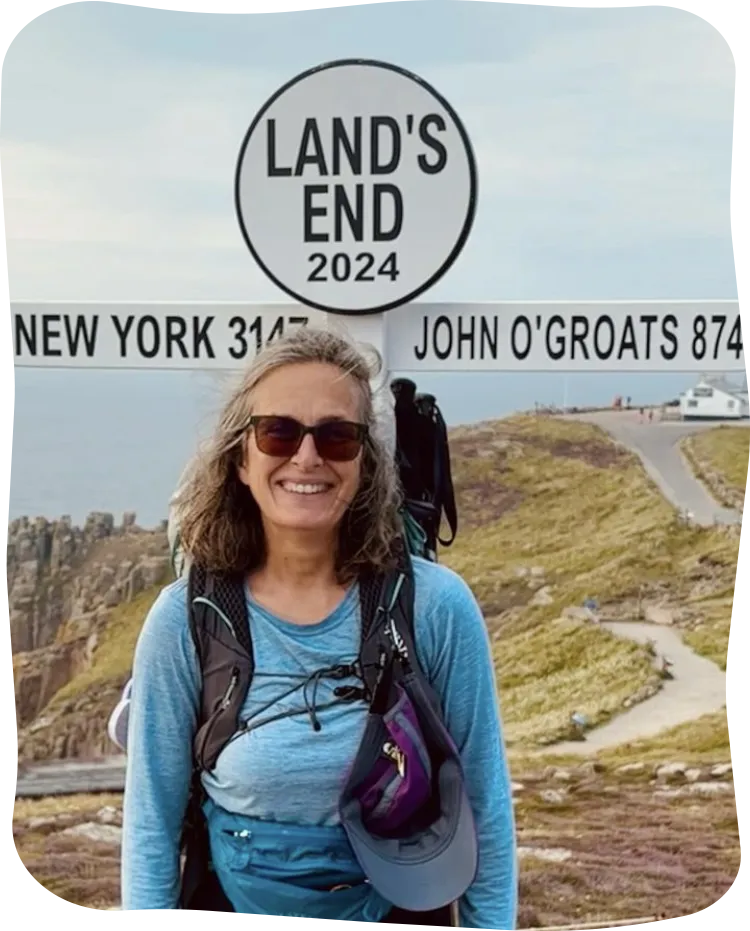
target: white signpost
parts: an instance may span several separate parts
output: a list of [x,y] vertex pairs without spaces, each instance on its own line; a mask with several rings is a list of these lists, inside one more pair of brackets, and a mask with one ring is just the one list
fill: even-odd
[[241,229],[252,255],[268,276],[294,299],[321,310],[350,315],[382,312],[416,299],[446,273],[459,254],[469,235],[476,207],[477,175],[474,157],[466,131],[451,106],[423,80],[399,68],[379,62],[350,60],[333,62],[299,75],[275,93],[257,114],[242,144],[235,180],[235,202]]
[[389,372],[523,371],[528,372],[618,371],[725,372],[745,370],[738,301],[499,302],[478,304],[429,304],[415,301],[445,274],[466,244],[477,205],[477,171],[468,135],[450,104],[421,78],[392,65],[374,61],[344,59],[305,72],[284,85],[260,108],[242,143],[235,173],[235,204],[242,234],[256,262],[295,304],[13,302],[12,307],[15,364],[19,367],[55,367],[229,371],[243,368],[263,346],[299,325],[335,326],[378,350],[384,362],[378,385],[388,380]]

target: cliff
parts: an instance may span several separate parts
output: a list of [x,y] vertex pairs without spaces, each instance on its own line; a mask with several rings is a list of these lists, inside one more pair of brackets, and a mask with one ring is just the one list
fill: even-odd
[[[105,724],[94,722],[66,736],[60,733],[51,743],[45,733],[49,715],[38,717],[71,682],[91,668],[117,607],[136,603],[143,592],[151,591],[169,578],[168,548],[164,526],[152,531],[139,528],[132,513],[126,514],[118,527],[110,513],[91,513],[82,527],[74,527],[67,516],[57,520],[19,518],[9,524],[7,556],[8,596],[20,756],[27,758],[74,756],[105,751]],[[116,699],[117,678],[107,688],[104,703]]]

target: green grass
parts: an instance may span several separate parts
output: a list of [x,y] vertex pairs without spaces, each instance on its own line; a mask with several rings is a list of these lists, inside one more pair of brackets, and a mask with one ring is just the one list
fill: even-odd
[[[468,581],[482,605],[492,637],[504,717],[510,746],[534,746],[565,735],[570,711],[582,711],[597,723],[607,719],[652,676],[652,665],[645,649],[612,636],[600,628],[559,622],[566,606],[579,606],[588,597],[596,598],[603,607],[631,605],[634,617],[638,598],[658,597],[678,606],[693,597],[696,583],[709,577],[709,591],[733,589],[739,541],[720,528],[684,527],[633,456],[619,449],[597,427],[550,418],[522,417],[482,426],[473,432],[460,430],[451,445],[460,515],[465,516],[456,543],[439,557]],[[732,607],[730,602],[712,606],[711,622],[696,639],[696,648],[720,660]],[[552,604],[536,607],[528,603],[533,592],[517,573],[532,566],[544,569]]]
[[686,438],[682,444],[683,450],[698,478],[702,480],[717,499],[726,506],[734,508],[742,508],[747,484],[748,464],[750,453],[750,428],[723,426],[714,429],[695,434]]
[[[637,458],[618,447],[598,427],[549,417],[524,416],[452,431],[451,448],[460,521],[458,538],[452,548],[440,550],[440,560],[466,578],[482,605],[491,638],[508,744],[515,751],[535,749],[567,736],[570,712],[582,711],[594,725],[608,719],[653,676],[652,660],[646,648],[616,637],[595,625],[564,619],[565,610],[591,596],[620,617],[635,617],[639,600],[655,599],[673,606],[693,605],[698,613],[685,636],[694,648],[724,667],[739,539],[722,528],[685,527],[644,472]],[[145,616],[158,593],[158,587],[113,610],[95,652],[93,664],[58,692],[45,710],[68,716],[74,746],[95,717],[100,717],[131,668],[134,647]],[[33,735],[34,759],[46,753],[48,737]],[[532,605],[532,599],[539,586],[545,585],[550,604]],[[543,578],[535,579],[530,569],[543,570]]]
[[136,642],[146,616],[161,589],[160,585],[143,592],[132,601],[113,608],[108,622],[95,651],[91,666],[72,679],[69,683],[56,693],[48,707],[52,707],[75,698],[96,686],[114,680],[119,680],[128,674],[131,669]]

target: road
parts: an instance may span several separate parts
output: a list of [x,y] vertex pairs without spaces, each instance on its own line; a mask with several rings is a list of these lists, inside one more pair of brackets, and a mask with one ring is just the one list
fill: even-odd
[[[638,455],[646,471],[667,499],[678,509],[690,511],[696,524],[710,526],[717,522],[723,524],[742,523],[742,513],[719,505],[706,488],[693,474],[679,447],[680,441],[689,435],[718,427],[718,422],[701,423],[697,422],[665,421],[641,422],[636,411],[606,411],[584,414],[565,415],[569,418],[595,424],[605,430],[617,441]],[[750,427],[750,420],[727,422],[734,426]]]
[[641,622],[608,622],[601,625],[616,635],[645,644],[649,640],[654,641],[658,655],[667,657],[672,663],[673,680],[664,680],[662,689],[654,696],[619,714],[607,723],[589,733],[585,741],[567,741],[545,748],[545,752],[586,755],[630,741],[651,737],[666,729],[685,723],[707,714],[718,711],[726,705],[726,674],[717,665],[693,652],[683,641],[679,632],[673,628]]
[[[561,743],[547,749],[565,753],[586,754],[627,741],[652,736],[665,728],[672,727],[724,707],[726,699],[726,675],[709,661],[692,653],[675,630],[657,625],[623,622],[602,625],[619,635],[642,641],[656,640],[658,652],[667,655],[674,663],[675,680],[667,681],[658,695],[620,714],[607,724],[591,732],[586,741]],[[623,411],[605,411],[565,416],[597,425],[639,456],[645,469],[665,496],[675,507],[692,512],[695,522],[705,526],[721,523],[741,523],[742,516],[739,512],[720,506],[695,477],[679,449],[679,442],[688,435],[716,427],[717,423],[641,422],[637,412]],[[124,757],[115,757],[98,763],[62,762],[37,766],[18,776],[16,797],[36,797],[51,794],[72,794],[77,792],[122,791],[125,777]],[[749,421],[737,421],[731,425],[750,426]]]

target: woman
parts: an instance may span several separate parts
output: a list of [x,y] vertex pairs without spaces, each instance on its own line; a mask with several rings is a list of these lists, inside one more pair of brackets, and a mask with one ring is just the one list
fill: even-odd
[[[270,722],[234,739],[223,749],[213,770],[202,775],[212,859],[219,881],[237,912],[428,924],[391,907],[367,881],[339,820],[339,792],[358,749],[368,709],[364,702],[330,702],[337,681],[316,680],[318,712],[311,718],[309,705],[289,683],[356,658],[360,644],[358,582],[364,572],[387,569],[400,533],[398,482],[392,458],[376,427],[369,366],[352,344],[329,332],[303,328],[259,353],[224,410],[214,437],[197,461],[178,497],[181,542],[189,562],[216,572],[243,572],[256,670],[243,707],[243,721],[269,708],[279,712]],[[461,926],[506,929],[515,928],[517,880],[512,805],[488,639],[482,615],[468,586],[448,568],[414,557],[414,630],[418,662],[441,701],[445,723],[460,755],[477,835],[480,862],[474,880],[458,903]],[[178,903],[180,838],[192,773],[192,750],[200,699],[200,669],[187,621],[186,583],[182,578],[164,589],[147,617],[136,648],[130,711],[122,857],[123,908],[174,909]],[[318,433],[300,430],[287,455],[278,456],[278,431],[295,430],[289,419],[306,428],[329,424]],[[295,912],[286,911],[284,891],[303,905]],[[321,875],[334,893],[321,897],[307,889],[320,889]]]

